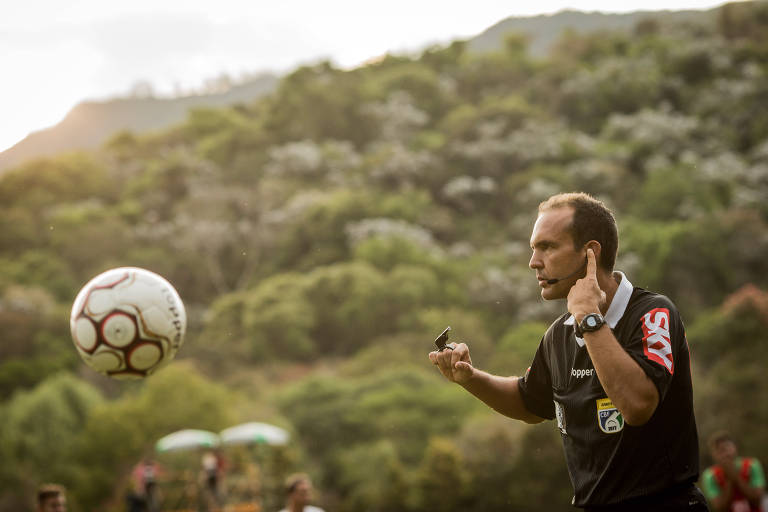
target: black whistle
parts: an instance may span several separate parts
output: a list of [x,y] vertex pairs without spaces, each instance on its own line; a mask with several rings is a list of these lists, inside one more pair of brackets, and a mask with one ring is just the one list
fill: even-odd
[[445,346],[449,337],[449,331],[452,329],[449,325],[435,340],[435,344],[440,352],[450,347]]

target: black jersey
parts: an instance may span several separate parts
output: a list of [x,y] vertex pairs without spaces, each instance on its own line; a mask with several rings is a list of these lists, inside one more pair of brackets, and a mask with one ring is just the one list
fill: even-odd
[[585,346],[575,336],[570,315],[565,314],[553,323],[543,337],[530,368],[518,384],[525,406],[540,417],[557,420],[563,441],[569,474],[574,488],[574,504],[578,506],[615,504],[631,498],[657,493],[677,483],[697,480],[699,471],[698,439],[693,408],[689,352],[682,321],[674,305],[667,297],[637,288],[625,281],[625,294],[630,297],[623,311],[607,311],[606,320],[613,313],[615,326],[608,322],[617,340],[657,386],[660,402],[649,421],[641,426],[627,425],[604,391]]

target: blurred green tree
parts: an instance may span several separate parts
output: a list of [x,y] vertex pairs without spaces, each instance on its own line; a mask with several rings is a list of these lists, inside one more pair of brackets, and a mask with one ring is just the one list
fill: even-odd
[[768,293],[750,284],[744,286],[729,296],[721,306],[700,315],[688,331],[687,336],[699,379],[699,386],[694,387],[698,421],[701,433],[702,457],[709,463],[708,450],[705,443],[708,436],[717,430],[728,429],[738,441],[741,453],[757,457],[761,460],[768,460],[768,449],[761,426],[768,418],[768,384],[763,376],[768,360],[764,349],[768,339]]
[[340,502],[339,510],[353,512],[361,510],[368,510],[372,512],[403,512],[409,509],[408,499],[410,487],[410,477],[399,457],[398,452],[392,441],[383,439],[370,444],[363,444],[344,452],[341,456],[340,469],[342,474],[336,479]]
[[29,497],[40,483],[53,481],[59,482],[71,489],[73,504],[85,504],[85,497],[81,492],[79,477],[87,470],[77,463],[77,445],[82,436],[93,410],[103,404],[102,395],[92,386],[71,374],[61,373],[50,377],[31,390],[16,393],[2,410],[3,421],[0,425],[0,456],[4,462],[0,467],[0,486],[21,503],[29,503]]
[[419,511],[438,510],[449,512],[466,510],[468,497],[467,490],[469,475],[463,466],[460,453],[454,442],[450,438],[434,437],[429,439],[424,457],[414,477],[414,508]]

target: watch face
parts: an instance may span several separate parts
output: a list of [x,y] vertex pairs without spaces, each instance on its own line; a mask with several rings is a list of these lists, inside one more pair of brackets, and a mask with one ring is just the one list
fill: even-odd
[[581,330],[589,332],[597,331],[599,329],[605,324],[604,320],[601,315],[596,313],[592,313],[585,316],[582,320],[580,326]]

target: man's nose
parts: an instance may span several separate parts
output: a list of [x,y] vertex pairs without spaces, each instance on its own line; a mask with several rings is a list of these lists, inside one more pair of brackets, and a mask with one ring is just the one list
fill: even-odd
[[537,252],[534,252],[531,257],[529,261],[529,268],[534,269],[541,268],[542,264],[540,259],[536,253]]

